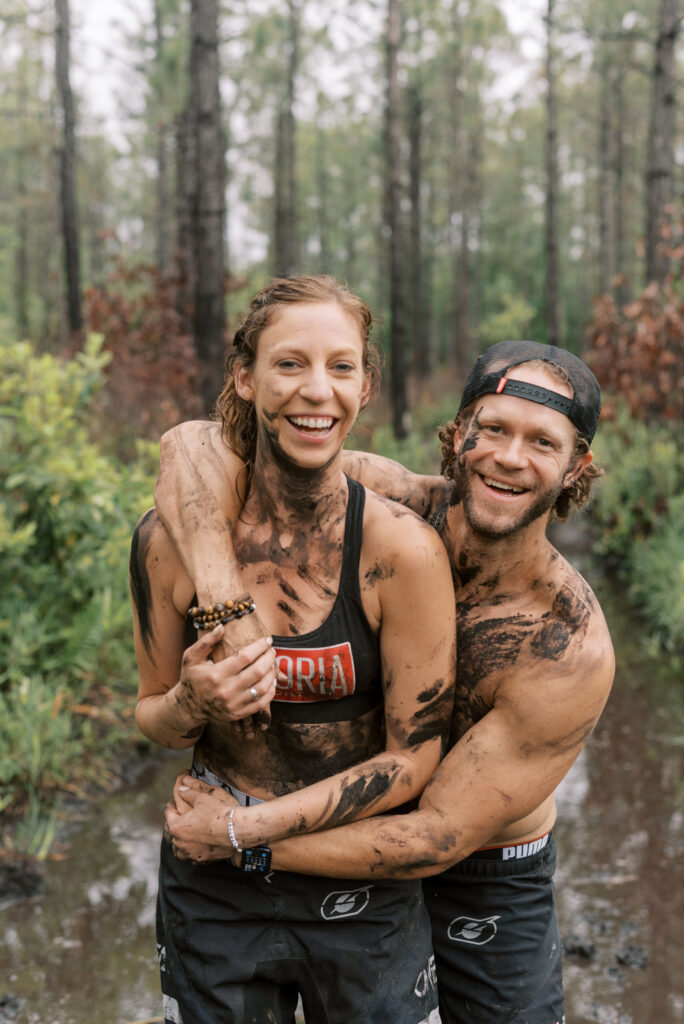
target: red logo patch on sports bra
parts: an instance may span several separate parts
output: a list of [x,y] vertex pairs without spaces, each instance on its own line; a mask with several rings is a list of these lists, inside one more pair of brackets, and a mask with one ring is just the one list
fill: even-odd
[[353,658],[350,641],[341,644],[322,648],[276,648],[276,663],[281,672],[287,677],[286,681],[278,681],[274,700],[292,702],[314,702],[323,700],[340,699],[350,696],[355,692],[355,674]]

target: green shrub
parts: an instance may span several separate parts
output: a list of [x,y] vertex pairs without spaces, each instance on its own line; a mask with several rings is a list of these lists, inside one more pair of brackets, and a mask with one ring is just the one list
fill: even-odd
[[633,548],[630,561],[631,575],[630,595],[642,609],[653,629],[652,644],[656,651],[660,644],[672,653],[679,652],[684,655],[684,493],[671,501],[667,514],[660,519],[658,526],[648,539],[636,542]]
[[602,423],[594,448],[598,462],[606,468],[606,477],[601,480],[591,509],[593,517],[601,529],[596,551],[612,560],[627,583],[630,598],[645,616],[647,642],[653,654],[663,649],[673,655],[684,654],[684,454],[675,433],[680,425],[663,423],[655,426],[631,419],[623,407],[614,422]]
[[684,484],[684,452],[677,443],[674,428],[663,425],[655,427],[631,418],[623,407],[615,422],[602,423],[593,446],[597,460],[606,470],[606,477],[602,479],[592,509],[603,530],[599,548],[605,554],[613,554],[619,559],[627,559],[634,543],[650,536],[668,510],[671,500],[681,492]]
[[37,354],[30,344],[0,339],[0,806],[16,806],[38,787],[48,795],[77,776],[101,774],[112,746],[127,729],[121,711],[134,700],[136,678],[127,579],[128,548],[133,525],[151,501],[158,449],[153,445],[140,446],[136,461],[127,466],[101,451],[88,436],[108,356],[102,354],[100,339],[93,336],[73,361]]

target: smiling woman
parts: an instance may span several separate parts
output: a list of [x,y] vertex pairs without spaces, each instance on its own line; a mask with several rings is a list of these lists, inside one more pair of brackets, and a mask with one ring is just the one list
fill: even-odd
[[[378,372],[369,336],[373,317],[365,304],[333,279],[322,276],[275,280],[254,298],[235,336],[218,409],[226,443],[224,464],[206,471],[247,475],[245,504],[232,532],[243,591],[212,607],[195,608],[195,587],[155,513],[141,520],[134,539],[132,576],[140,686],[136,717],[142,730],[161,745],[194,748],[193,773],[219,787],[227,798],[217,813],[184,806],[180,789],[167,813],[169,836],[162,849],[158,926],[167,1021],[291,1019],[299,991],[311,1021],[411,1022],[428,1018],[438,1005],[434,986],[416,994],[415,979],[430,966],[431,950],[428,923],[417,882],[360,883],[268,872],[271,841],[384,812],[418,796],[440,760],[453,706],[455,603],[447,555],[435,532],[407,510],[373,494],[342,473],[342,443],[372,392]],[[271,635],[221,662],[210,660],[227,622],[255,607]],[[271,725],[247,742],[239,722],[269,706]],[[189,648],[185,622],[189,608],[196,625],[220,623]],[[227,859],[238,852],[247,877]]]

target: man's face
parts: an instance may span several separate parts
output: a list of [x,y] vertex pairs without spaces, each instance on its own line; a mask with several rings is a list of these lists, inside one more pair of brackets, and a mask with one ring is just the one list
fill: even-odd
[[[571,482],[591,459],[589,454],[573,460],[576,431],[570,419],[560,412],[519,397],[488,394],[477,400],[469,423],[455,432],[454,444],[457,460],[455,477],[460,487],[467,524],[477,533],[492,538],[502,538],[517,533],[542,516],[546,520],[564,486]],[[561,383],[545,368],[522,364],[507,371],[508,378],[535,384],[572,398],[572,388]]]

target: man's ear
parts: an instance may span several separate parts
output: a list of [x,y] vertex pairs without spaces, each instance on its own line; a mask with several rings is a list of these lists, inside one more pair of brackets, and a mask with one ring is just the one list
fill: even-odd
[[571,468],[566,472],[563,483],[564,488],[570,486],[580,477],[587,467],[593,460],[593,452],[590,450],[575,460]]
[[455,429],[453,439],[453,448],[454,452],[458,457],[465,439],[465,433],[462,421],[459,417],[456,421]]
[[250,371],[244,365],[240,365],[235,368],[234,374],[235,388],[237,393],[240,398],[247,402],[252,402],[254,399],[254,392],[252,384],[252,380]]

